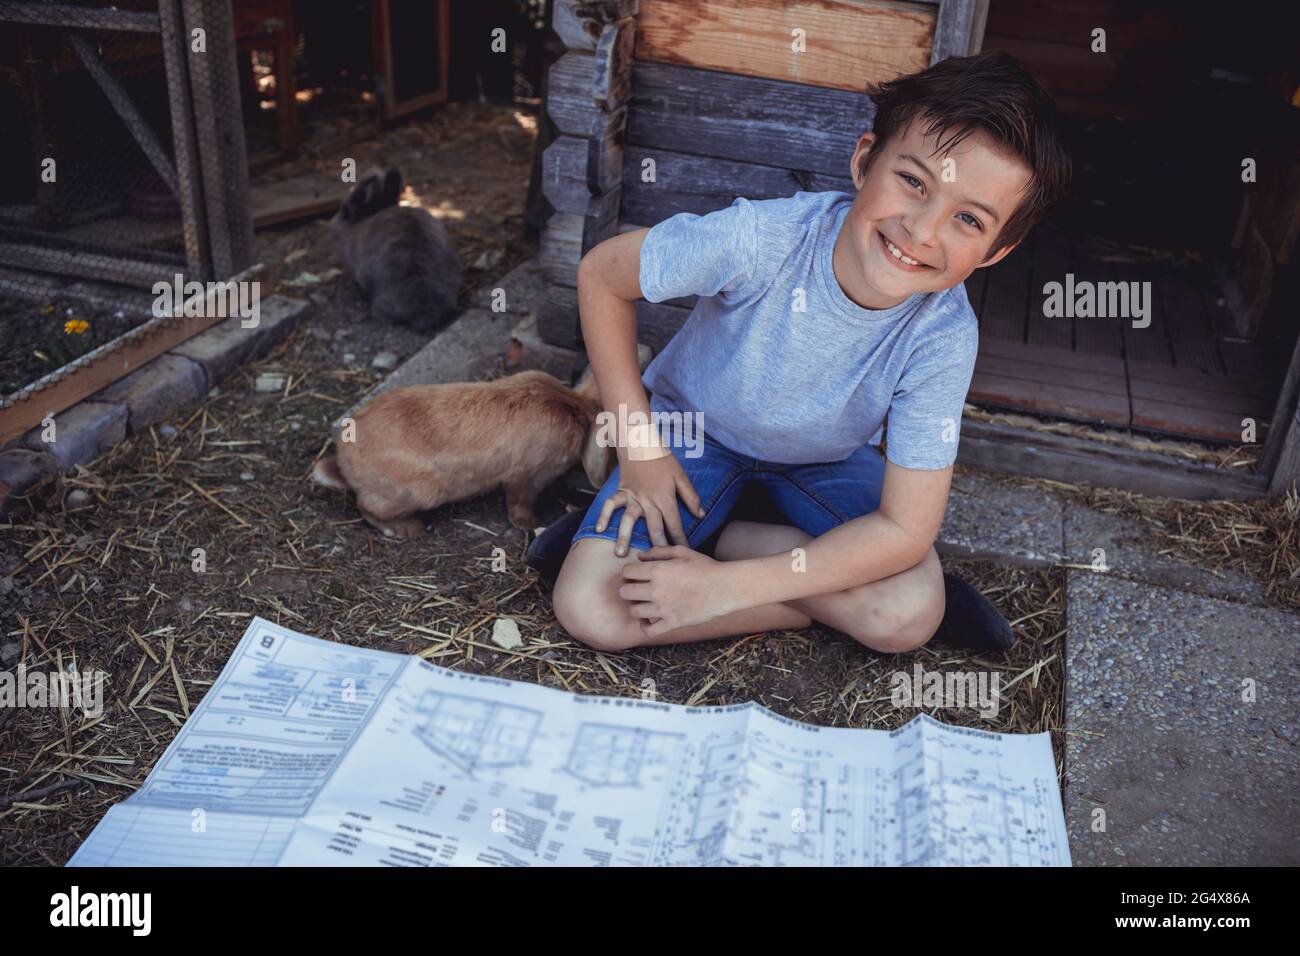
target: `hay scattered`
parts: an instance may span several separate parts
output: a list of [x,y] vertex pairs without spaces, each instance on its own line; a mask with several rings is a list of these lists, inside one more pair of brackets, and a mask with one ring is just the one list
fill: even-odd
[[1300,495],[1294,485],[1284,497],[1243,501],[1223,500],[1196,502],[1139,495],[1135,493],[1054,482],[1042,482],[1094,509],[1122,516],[1144,528],[1149,545],[1160,554],[1173,557],[1218,574],[1230,569],[1263,582],[1267,600],[1281,609],[1300,612]]
[[[14,587],[0,598],[10,627],[0,641],[14,642],[29,671],[74,666],[108,673],[104,714],[90,717],[76,708],[12,710],[0,732],[0,863],[63,864],[110,806],[136,789],[225,665],[252,614],[343,643],[419,655],[435,664],[589,694],[641,696],[649,679],[661,701],[714,706],[752,700],[794,719],[834,726],[894,728],[917,713],[892,706],[890,675],[920,661],[926,670],[996,671],[1008,691],[996,720],[984,720],[975,709],[942,711],[939,719],[1004,732],[1052,731],[1060,760],[1063,716],[1063,579],[1060,572],[1024,571],[965,561],[954,565],[995,600],[1022,636],[1012,656],[987,660],[928,649],[884,658],[823,627],[608,655],[573,642],[554,620],[548,590],[524,564],[527,536],[506,522],[503,495],[448,506],[433,514],[429,537],[406,543],[384,539],[362,522],[350,501],[306,481],[338,408],[368,390],[378,372],[334,368],[325,337],[300,328],[270,356],[241,370],[202,405],[172,423],[174,437],[152,428],[71,475],[46,479],[0,531],[0,572]],[[554,488],[539,519],[546,523],[565,506],[584,506],[590,495]],[[493,643],[494,622],[503,615],[517,622],[524,643],[510,650]],[[285,372],[291,385],[272,395],[254,391],[256,375],[267,370]],[[68,511],[67,496],[76,488],[91,496],[92,506]],[[505,570],[492,570],[497,546],[505,550]],[[195,548],[202,548],[206,570],[194,571]]]
[[1156,453],[1217,468],[1253,471],[1258,462],[1260,444],[1246,445],[1230,445],[1205,443],[1170,437],[1160,438],[1120,429],[1055,419],[1047,419],[1028,414],[1005,411],[995,411],[968,403],[964,406],[963,417],[980,421],[1081,438],[1143,451]]

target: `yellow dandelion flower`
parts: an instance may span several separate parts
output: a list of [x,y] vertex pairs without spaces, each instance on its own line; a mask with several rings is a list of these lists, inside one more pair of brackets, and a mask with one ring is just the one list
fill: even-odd
[[87,331],[89,327],[89,323],[85,320],[79,319],[70,319],[65,324],[65,334],[72,335],[80,335]]

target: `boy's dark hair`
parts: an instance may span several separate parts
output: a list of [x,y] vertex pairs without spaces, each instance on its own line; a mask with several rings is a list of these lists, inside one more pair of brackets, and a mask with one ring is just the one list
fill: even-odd
[[878,137],[863,166],[864,174],[889,139],[904,132],[913,118],[928,117],[924,135],[939,135],[939,153],[944,154],[978,128],[1025,161],[1032,173],[1020,204],[994,240],[988,255],[1021,240],[1052,204],[1066,194],[1071,176],[1071,159],[1061,139],[1056,105],[1044,88],[1007,53],[991,52],[973,56],[947,58],[920,72],[868,87],[867,91],[877,106],[873,129]]

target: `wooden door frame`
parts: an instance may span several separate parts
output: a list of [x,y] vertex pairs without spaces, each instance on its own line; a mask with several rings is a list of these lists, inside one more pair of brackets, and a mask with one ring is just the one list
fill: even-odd
[[446,101],[448,97],[449,75],[449,60],[450,0],[436,0],[438,20],[438,53],[440,60],[439,88],[435,91],[398,102],[395,97],[392,60],[390,0],[370,0],[371,13],[373,66],[376,81],[382,76],[384,88],[381,103],[383,120],[391,120]]

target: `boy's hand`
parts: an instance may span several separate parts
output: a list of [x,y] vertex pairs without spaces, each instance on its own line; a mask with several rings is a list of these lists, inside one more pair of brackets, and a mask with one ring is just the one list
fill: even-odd
[[664,632],[706,622],[735,610],[731,596],[734,590],[725,578],[724,563],[684,546],[657,546],[646,552],[637,551],[638,561],[625,563],[621,569],[625,583],[618,588],[618,596],[630,602],[630,613],[641,620],[641,628],[646,637],[655,637]]
[[669,546],[665,531],[674,544],[686,547],[688,543],[681,524],[677,501],[679,495],[688,509],[699,517],[704,515],[699,498],[676,457],[670,454],[657,459],[641,461],[625,461],[620,464],[620,483],[617,491],[605,501],[596,525],[597,531],[603,531],[614,511],[620,507],[624,508],[616,541],[615,553],[619,556],[626,555],[634,525],[639,517],[645,517],[648,534],[654,545]]

